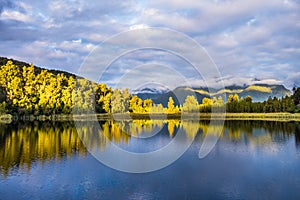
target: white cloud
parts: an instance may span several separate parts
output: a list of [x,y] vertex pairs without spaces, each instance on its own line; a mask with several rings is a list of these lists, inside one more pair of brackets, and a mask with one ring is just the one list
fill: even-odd
[[[298,80],[291,74],[296,74],[300,71],[299,62],[300,40],[298,35],[300,31],[300,5],[298,0],[247,0],[243,1],[233,0],[220,1],[202,0],[189,0],[183,1],[179,0],[133,1],[124,1],[58,0],[45,2],[24,0],[14,2],[14,6],[6,7],[0,6],[0,37],[1,41],[0,52],[1,56],[9,56],[51,67],[55,66],[70,69],[69,66],[79,66],[83,60],[97,44],[104,41],[113,35],[123,31],[140,29],[148,27],[164,27],[174,29],[190,36],[198,42],[203,45],[218,66],[222,76],[227,77],[233,77],[226,83],[249,83],[254,78],[258,77],[269,82],[281,80],[287,85],[291,85]],[[155,43],[159,44],[166,48],[180,47],[188,54],[197,56],[189,46],[183,44],[179,41],[169,40],[167,36],[159,36],[140,42],[144,45]],[[131,65],[137,65],[143,63],[143,59],[158,58],[158,54],[153,52],[147,55],[135,54],[119,63],[118,69],[126,72]],[[160,63],[173,65],[180,72],[185,71],[189,73],[188,69],[178,65],[179,61],[169,56],[162,56]],[[129,45],[138,38],[133,34],[114,42]]]
[[28,12],[31,12],[33,8],[32,7],[30,4],[26,4],[25,2],[24,2],[19,1],[15,2],[17,6]]
[[149,26],[145,24],[137,24],[130,26],[129,29],[130,30],[140,29],[149,28]]
[[0,18],[2,20],[14,20],[24,22],[30,22],[32,20],[30,16],[26,14],[21,13],[17,11],[8,11],[6,10],[2,12]]

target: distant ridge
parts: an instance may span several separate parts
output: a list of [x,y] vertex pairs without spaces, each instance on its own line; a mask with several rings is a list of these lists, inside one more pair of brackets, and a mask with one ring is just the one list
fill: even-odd
[[[166,92],[163,94],[155,94],[151,93],[148,97],[145,93],[141,94],[137,94],[140,98],[147,97],[152,99],[156,104],[160,103],[166,106],[168,101],[169,97],[173,98],[176,105],[181,104],[178,102],[184,102],[186,96],[191,95],[196,95],[198,102],[200,103],[204,97],[210,98],[213,97],[217,97],[226,94],[226,96],[231,95],[238,94],[240,98],[242,97],[244,98],[249,95],[251,96],[254,102],[261,102],[266,100],[270,97],[275,97],[280,98],[287,95],[289,96],[293,93],[282,85],[255,84],[252,85],[248,85],[240,86],[235,85],[227,86],[223,89],[208,88],[202,87],[196,88],[188,87],[184,86],[178,87],[172,91]],[[228,99],[224,99],[225,101]]]

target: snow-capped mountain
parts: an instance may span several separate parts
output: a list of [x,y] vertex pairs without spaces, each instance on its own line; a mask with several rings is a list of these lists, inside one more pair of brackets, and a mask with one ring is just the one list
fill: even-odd
[[159,87],[143,87],[133,90],[132,89],[132,94],[137,95],[139,98],[144,99],[154,99],[161,95],[168,93],[170,90],[168,88],[161,86],[157,86]]
[[165,87],[142,87],[144,88],[139,88],[132,91],[133,94],[163,94],[169,92],[170,90]]

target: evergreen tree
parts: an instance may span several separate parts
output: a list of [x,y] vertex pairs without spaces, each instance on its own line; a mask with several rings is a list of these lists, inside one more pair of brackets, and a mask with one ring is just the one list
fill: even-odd
[[249,95],[245,97],[246,104],[245,102],[245,107],[244,111],[248,113],[252,112],[252,97]]
[[298,89],[294,88],[293,87],[293,92],[294,92],[292,97],[294,102],[295,108],[295,112],[300,112],[300,87],[296,88]]
[[174,101],[172,97],[169,97],[168,103],[167,106],[167,113],[173,113],[174,109]]

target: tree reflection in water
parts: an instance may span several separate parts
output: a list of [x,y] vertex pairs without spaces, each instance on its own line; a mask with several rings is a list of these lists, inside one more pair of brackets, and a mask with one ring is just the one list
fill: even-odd
[[229,142],[234,142],[258,144],[279,143],[285,142],[293,136],[298,149],[300,146],[300,125],[296,122],[247,121],[225,121],[224,127],[215,125],[210,127],[210,121],[159,120],[130,120],[126,121],[105,121],[99,122],[102,129],[98,130],[93,122],[83,122],[79,127],[81,135],[79,136],[73,123],[67,122],[42,122],[22,123],[6,125],[0,125],[0,172],[6,176],[12,168],[25,168],[29,170],[33,162],[45,162],[53,159],[58,161],[74,155],[79,156],[86,156],[87,152],[84,144],[95,149],[100,149],[104,152],[112,143],[129,145],[131,137],[138,137],[144,134],[143,137],[152,136],[154,132],[160,137],[164,137],[168,136],[170,140],[175,136],[178,129],[183,129],[187,139],[193,139],[196,135],[196,140],[202,140],[208,134],[215,134],[221,131],[220,139]]

